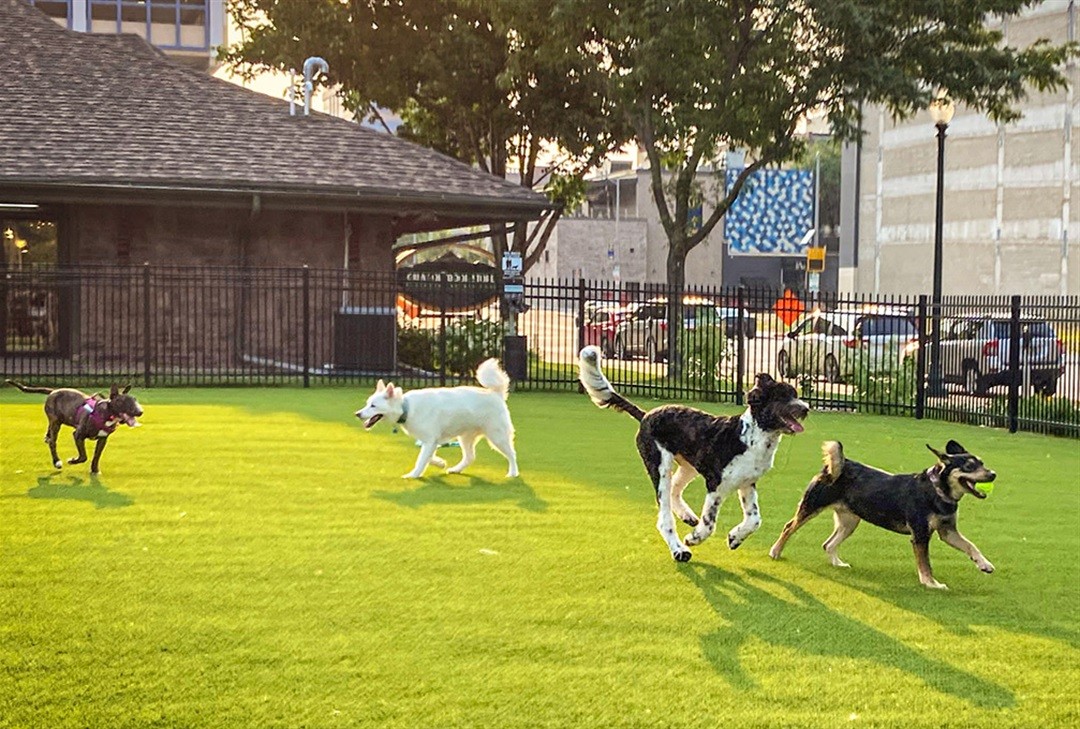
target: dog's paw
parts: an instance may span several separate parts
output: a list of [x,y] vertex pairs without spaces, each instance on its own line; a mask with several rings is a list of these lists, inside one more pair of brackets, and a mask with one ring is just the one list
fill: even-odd
[[943,590],[948,590],[948,586],[943,583],[941,583],[936,580],[931,578],[930,580],[921,582],[926,587],[930,589]]
[[695,546],[703,542],[707,535],[699,536],[696,531],[686,534],[684,541],[686,545],[691,546]]
[[699,519],[695,515],[691,514],[680,516],[680,518],[687,525],[692,527],[696,527],[699,523]]
[[781,556],[782,549],[775,545],[770,548],[768,553],[769,557],[774,560],[779,560]]
[[681,550],[672,553],[673,559],[677,562],[689,562],[692,556],[692,552],[688,550]]
[[62,469],[63,465],[62,461],[60,460],[56,460],[53,464],[56,469]]
[[745,541],[745,537],[740,537],[734,533],[729,533],[727,538],[728,546],[730,550],[734,550],[738,548]]
[[831,557],[830,562],[834,567],[841,568],[850,568],[850,564],[845,562],[837,557]]
[[418,479],[423,475],[411,472],[403,475],[401,478],[404,479]]
[[978,568],[983,572],[987,574],[991,574],[996,570],[993,564],[986,560],[984,560],[980,563],[977,563]]
[[517,469],[512,469],[507,472],[506,477],[509,478],[516,478],[520,475]]

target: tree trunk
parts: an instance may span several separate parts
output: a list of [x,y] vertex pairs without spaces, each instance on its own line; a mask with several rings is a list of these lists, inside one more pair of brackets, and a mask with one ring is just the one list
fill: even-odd
[[679,345],[682,335],[682,298],[685,285],[685,273],[686,253],[683,236],[678,234],[677,238],[670,240],[667,261],[667,288],[668,292],[667,313],[667,358],[669,379],[677,380],[681,377],[683,366]]
[[685,275],[686,253],[683,249],[683,244],[682,240],[670,240],[669,245],[666,273],[667,273],[667,285],[672,291],[681,292],[685,287]]

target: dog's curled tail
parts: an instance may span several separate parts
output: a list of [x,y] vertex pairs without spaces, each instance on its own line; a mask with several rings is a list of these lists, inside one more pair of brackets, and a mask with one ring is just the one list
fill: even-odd
[[15,387],[25,393],[44,394],[50,394],[55,390],[52,388],[28,386],[10,379],[6,379],[4,383]]
[[844,467],[845,461],[842,444],[837,441],[827,441],[822,444],[823,463],[824,465],[822,473],[823,477],[830,483],[836,480],[840,475]]
[[590,345],[582,349],[579,355],[579,380],[594,403],[600,408],[608,408],[627,413],[639,421],[643,419],[645,411],[615,391],[613,387],[600,368],[599,364],[600,352],[599,348]]
[[501,368],[498,362],[495,358],[490,358],[479,365],[476,371],[476,377],[479,383],[486,389],[491,390],[500,394],[504,400],[508,399],[510,379],[506,372]]

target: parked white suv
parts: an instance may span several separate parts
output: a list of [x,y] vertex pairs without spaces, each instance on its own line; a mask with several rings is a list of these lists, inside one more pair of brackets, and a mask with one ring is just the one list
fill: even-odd
[[874,371],[892,369],[903,357],[907,347],[918,340],[918,330],[912,311],[904,307],[870,305],[862,307],[840,307],[832,311],[814,310],[793,325],[777,354],[777,369],[781,377],[788,378],[803,375],[822,378],[831,383],[841,382],[854,371],[856,360],[861,359]]

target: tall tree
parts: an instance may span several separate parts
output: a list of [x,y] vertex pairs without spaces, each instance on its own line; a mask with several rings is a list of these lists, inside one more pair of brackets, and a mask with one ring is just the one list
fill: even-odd
[[[1063,63],[1077,48],[1039,41],[1022,50],[1004,45],[1001,34],[984,26],[986,16],[1015,13],[1032,3],[1028,0],[563,0],[557,19],[568,37],[589,37],[577,49],[607,73],[607,95],[634,132],[650,161],[652,194],[668,241],[667,280],[672,287],[684,286],[686,256],[717,226],[750,174],[764,166],[796,159],[804,145],[798,133],[800,122],[810,112],[825,112],[837,137],[848,140],[859,135],[859,103],[884,105],[901,119],[927,107],[937,89],[946,89],[950,98],[1002,122],[1018,117],[1015,105],[1030,87],[1043,91],[1064,86]],[[724,149],[746,150],[748,162],[729,190],[714,186],[710,214],[699,224],[687,215],[711,186],[698,179],[702,164],[714,162]]]
[[291,0],[231,0],[230,15],[243,32],[240,42],[224,50],[223,59],[242,75],[251,76],[265,70],[285,71],[300,67],[307,56],[320,55],[330,63],[330,83],[338,85],[348,107],[378,123],[381,109],[393,110],[404,121],[396,133],[505,178],[513,172],[522,186],[542,189],[561,206],[528,230],[517,230],[509,240],[496,236],[496,247],[521,251],[527,269],[538,259],[565,207],[574,207],[585,191],[581,177],[630,136],[622,117],[612,117],[610,101],[604,94],[606,75],[587,55],[575,50],[589,40],[590,27],[583,26],[582,35],[568,35],[550,20],[558,14],[558,0]]

